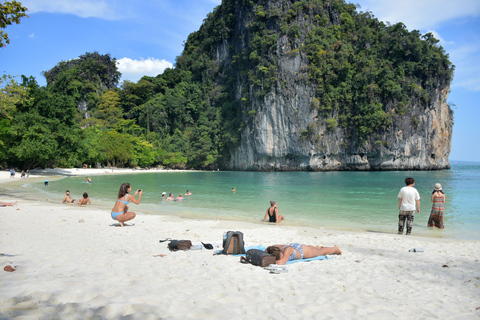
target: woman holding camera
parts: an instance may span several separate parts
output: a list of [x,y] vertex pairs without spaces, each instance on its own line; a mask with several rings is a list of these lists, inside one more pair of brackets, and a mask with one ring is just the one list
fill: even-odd
[[[141,198],[143,193],[142,190],[138,190],[132,195],[128,194],[131,192],[131,185],[128,183],[123,183],[119,189],[118,198],[111,212],[111,215],[113,219],[118,221],[123,228],[125,222],[134,219],[136,215],[134,212],[128,212],[128,208],[127,204],[131,201],[136,204],[140,204]],[[134,197],[139,194],[138,200]]]

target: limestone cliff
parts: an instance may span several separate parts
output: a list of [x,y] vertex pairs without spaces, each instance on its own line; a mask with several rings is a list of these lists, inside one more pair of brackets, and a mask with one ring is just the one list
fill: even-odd
[[229,170],[424,170],[449,168],[453,118],[453,113],[447,103],[453,68],[446,55],[431,34],[421,35],[416,31],[409,32],[402,23],[393,26],[385,25],[367,13],[359,13],[354,6],[341,1],[307,0],[299,1],[288,0],[224,1],[208,19],[227,22],[210,29],[219,34],[210,54],[219,66],[218,83],[230,87],[231,99],[236,99],[243,124],[239,127],[240,141],[232,146],[224,165]]

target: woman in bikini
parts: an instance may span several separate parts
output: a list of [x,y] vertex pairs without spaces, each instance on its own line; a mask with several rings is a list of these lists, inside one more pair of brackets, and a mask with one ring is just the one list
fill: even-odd
[[262,222],[265,222],[266,219],[269,218],[269,222],[278,223],[279,223],[284,219],[283,215],[279,215],[276,201],[270,201],[271,207],[267,209],[266,213]]
[[[128,212],[128,208],[127,204],[131,201],[136,204],[140,204],[141,199],[143,192],[142,190],[136,190],[133,196],[128,193],[132,190],[130,183],[123,183],[119,189],[118,198],[112,210],[111,215],[113,219],[118,221],[123,228],[125,222],[134,219],[136,215],[134,212]],[[139,194],[138,200],[134,197]]]
[[340,255],[342,253],[338,246],[330,247],[314,246],[297,243],[293,243],[286,245],[275,245],[267,247],[266,252],[276,257],[276,264],[281,265],[285,265],[288,261],[302,259],[307,259],[329,254],[336,254]]

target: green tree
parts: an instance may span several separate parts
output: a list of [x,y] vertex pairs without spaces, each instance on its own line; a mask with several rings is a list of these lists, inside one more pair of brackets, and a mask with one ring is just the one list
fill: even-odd
[[27,8],[22,6],[21,2],[13,1],[5,1],[2,5],[0,2],[0,30],[0,44],[0,48],[5,46],[10,43],[10,40],[7,33],[3,29],[12,24],[12,23],[19,24],[21,18],[26,17],[28,18],[28,15],[26,14]]
[[28,94],[28,89],[24,86],[18,84],[12,76],[4,74],[0,79],[0,119],[5,118],[12,119],[11,113],[16,110],[16,105],[27,98]]
[[116,125],[119,120],[123,119],[123,112],[121,106],[119,95],[113,90],[109,90],[100,97],[100,101],[97,107],[94,112],[94,117],[102,120],[106,123],[108,127],[112,127]]

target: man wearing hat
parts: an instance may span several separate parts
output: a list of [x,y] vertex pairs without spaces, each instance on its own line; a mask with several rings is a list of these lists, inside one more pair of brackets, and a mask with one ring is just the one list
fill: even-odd
[[415,210],[418,214],[420,211],[420,197],[418,191],[414,187],[415,183],[415,179],[411,177],[407,177],[405,181],[406,186],[401,189],[398,195],[399,201],[399,213],[398,234],[403,234],[404,226],[407,220],[407,226],[406,235],[410,235],[413,225]]
[[166,192],[162,192],[162,200],[165,200],[166,194]]

